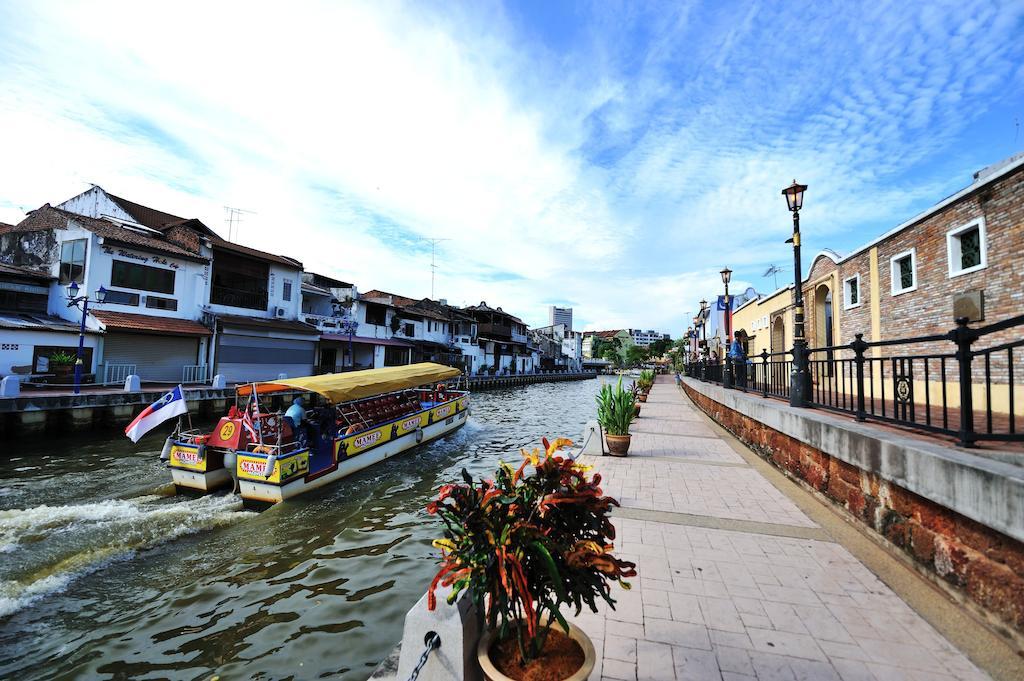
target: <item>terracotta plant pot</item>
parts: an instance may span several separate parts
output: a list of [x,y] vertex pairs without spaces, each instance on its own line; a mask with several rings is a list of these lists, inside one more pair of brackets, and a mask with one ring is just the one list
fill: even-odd
[[[593,645],[587,634],[570,622],[569,637],[578,643],[584,654],[584,660],[580,669],[562,681],[586,681],[590,676],[596,664],[596,653]],[[513,681],[511,678],[501,673],[491,661],[489,653],[496,638],[496,630],[486,629],[478,642],[477,651],[477,659],[485,678],[489,681]],[[556,624],[554,630],[562,633],[561,627]]]
[[641,403],[645,403],[647,400],[647,395],[646,393],[642,393],[638,395],[638,399]]
[[639,403],[635,403],[634,406],[634,418],[638,418],[640,415],[641,411],[641,407]]
[[613,456],[626,456],[630,445],[631,435],[616,435],[606,434],[605,436],[609,452]]

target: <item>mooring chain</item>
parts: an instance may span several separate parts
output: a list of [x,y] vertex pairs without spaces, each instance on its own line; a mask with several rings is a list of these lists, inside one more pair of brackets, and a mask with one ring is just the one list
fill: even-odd
[[411,674],[408,681],[416,681],[419,674],[425,665],[432,651],[440,647],[441,641],[440,636],[435,632],[431,632],[425,640],[426,647],[424,651],[421,655],[417,664]]

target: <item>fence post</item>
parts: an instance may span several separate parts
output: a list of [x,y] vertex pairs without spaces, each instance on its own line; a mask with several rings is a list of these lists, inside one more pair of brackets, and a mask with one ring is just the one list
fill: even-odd
[[865,352],[868,347],[867,343],[863,341],[863,333],[856,333],[854,341],[849,345],[855,354],[857,405],[856,420],[862,422],[866,420],[864,374]]
[[724,358],[724,362],[722,366],[722,384],[724,388],[734,388],[733,373],[733,364],[732,359],[727,353]]
[[768,397],[768,387],[769,373],[768,360],[769,354],[767,349],[763,349],[761,354],[762,362],[762,368],[763,372],[762,377],[762,397]]
[[958,434],[960,447],[972,448],[976,446],[977,435],[975,431],[974,422],[972,384],[973,380],[971,365],[972,358],[971,345],[979,337],[977,331],[967,326],[968,318],[959,316],[956,320],[957,327],[949,333],[949,338],[958,346],[955,354],[959,369],[960,407],[960,429]]

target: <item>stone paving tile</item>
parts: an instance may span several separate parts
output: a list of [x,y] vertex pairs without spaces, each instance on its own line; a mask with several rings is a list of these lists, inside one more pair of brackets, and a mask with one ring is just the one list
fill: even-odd
[[[617,555],[638,563],[638,574],[629,590],[612,587],[617,606],[570,618],[592,638],[600,660],[592,678],[622,681],[693,679],[752,680],[918,681],[929,680],[981,681],[988,678],[844,548],[837,543],[619,517],[615,518]],[[679,511],[730,518],[729,513],[761,513],[789,524],[811,522],[795,509],[780,511],[793,503],[762,491],[771,485],[754,470],[652,459],[645,461],[604,457],[588,459],[604,477],[605,491],[617,497],[628,491],[630,500],[649,499],[663,510],[678,511],[676,499],[703,499],[704,511]],[[671,385],[657,384],[648,403],[650,412],[692,409]],[[746,494],[763,495],[755,505],[729,504],[739,486]],[[712,470],[743,473],[739,476],[708,473]]]

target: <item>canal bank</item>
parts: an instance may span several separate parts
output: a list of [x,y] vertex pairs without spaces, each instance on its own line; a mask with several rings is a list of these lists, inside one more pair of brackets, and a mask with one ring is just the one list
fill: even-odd
[[5,456],[0,500],[0,660],[0,678],[252,678],[316,678],[365,679],[401,636],[403,618],[435,571],[433,541],[438,535],[435,520],[423,510],[441,485],[458,480],[463,467],[476,476],[492,473],[499,460],[518,461],[518,447],[534,446],[542,436],[577,436],[592,417],[599,380],[580,380],[492,390],[473,396],[470,423],[453,435],[358,474],[321,491],[258,514],[242,511],[237,499],[227,494],[200,500],[164,496],[169,475],[158,459],[162,439],[154,434],[134,446],[118,434],[88,431],[69,437],[18,439],[16,456]]
[[[170,386],[161,386],[138,391],[127,391],[114,389],[88,390],[77,396],[72,393],[26,392],[16,397],[0,398],[0,440],[51,433],[60,433],[122,428],[147,406],[159,399]],[[469,376],[471,390],[479,391],[521,387],[542,383],[554,383],[595,379],[596,374],[591,372],[576,373],[553,372],[545,373],[498,376]],[[192,415],[201,419],[212,419],[224,414],[234,399],[234,388],[214,388],[204,387],[185,387],[185,395]],[[287,406],[292,393],[280,393],[269,398],[268,404],[273,411]]]

